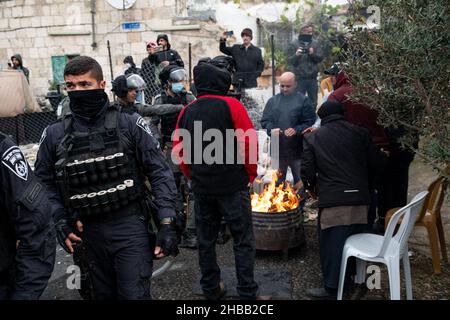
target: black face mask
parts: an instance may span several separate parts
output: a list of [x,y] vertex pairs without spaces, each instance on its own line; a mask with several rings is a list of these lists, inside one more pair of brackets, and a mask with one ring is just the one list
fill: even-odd
[[305,42],[310,43],[312,40],[312,35],[308,34],[300,34],[298,38],[300,42]]
[[94,118],[102,111],[106,104],[108,100],[108,98],[104,90],[105,89],[96,89],[92,90],[82,90],[68,91],[68,95],[70,100],[70,108],[72,113],[85,119],[90,120]]

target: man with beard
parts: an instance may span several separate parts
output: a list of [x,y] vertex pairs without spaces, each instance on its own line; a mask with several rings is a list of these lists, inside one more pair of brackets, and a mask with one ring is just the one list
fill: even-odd
[[[149,299],[153,256],[159,258],[178,253],[176,232],[174,222],[175,212],[174,208],[175,188],[174,178],[168,167],[160,148],[143,118],[136,113],[120,112],[120,108],[109,106],[102,69],[96,60],[85,56],[79,56],[69,62],[63,71],[70,102],[71,114],[49,126],[44,133],[37,156],[36,173],[51,194],[48,199],[64,211],[64,217],[56,223],[58,243],[69,253],[74,253],[74,244],[84,246],[92,283],[93,299]],[[159,227],[155,242],[149,235],[148,226],[151,218],[145,184],[148,178],[154,198],[151,206],[157,211]]]

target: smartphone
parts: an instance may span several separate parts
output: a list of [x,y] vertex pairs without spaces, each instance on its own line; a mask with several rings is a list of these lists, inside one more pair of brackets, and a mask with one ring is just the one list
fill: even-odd
[[8,66],[11,67],[12,67],[12,66],[11,62],[8,62]]
[[227,37],[229,37],[233,36],[234,32],[232,31],[227,31],[226,34]]

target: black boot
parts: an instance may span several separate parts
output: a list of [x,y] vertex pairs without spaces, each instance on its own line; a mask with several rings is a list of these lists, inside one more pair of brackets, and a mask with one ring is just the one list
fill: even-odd
[[198,245],[196,231],[191,229],[186,229],[184,233],[183,232],[182,240],[181,242],[180,247],[184,248],[197,249],[198,247]]

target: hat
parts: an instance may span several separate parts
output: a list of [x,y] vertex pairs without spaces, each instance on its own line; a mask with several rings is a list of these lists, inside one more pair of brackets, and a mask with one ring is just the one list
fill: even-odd
[[241,37],[245,35],[246,35],[253,39],[253,37],[252,30],[249,28],[244,28],[241,33]]
[[339,64],[335,63],[329,68],[324,70],[324,74],[329,75],[335,76],[339,74],[340,70],[340,68]]
[[147,47],[157,48],[156,47],[158,46],[156,42],[152,41],[150,41],[147,43]]
[[326,117],[337,114],[340,115],[344,115],[344,106],[339,102],[332,100],[328,100],[322,104],[317,113],[317,115],[321,118],[319,119],[323,119]]
[[134,61],[132,56],[126,56],[123,61],[123,63],[127,63],[132,64],[134,65]]
[[157,36],[157,40],[156,42],[158,43],[160,39],[163,39],[167,42],[169,42],[167,34],[160,34]]

